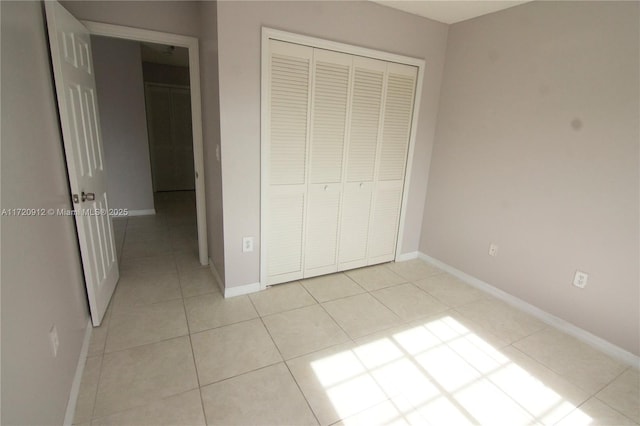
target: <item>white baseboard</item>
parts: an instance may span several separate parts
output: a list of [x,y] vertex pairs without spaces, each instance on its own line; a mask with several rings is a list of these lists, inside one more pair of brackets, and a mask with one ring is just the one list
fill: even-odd
[[66,410],[63,424],[66,426],[72,425],[74,418],[78,396],[79,396],[80,386],[89,349],[90,341],[93,329],[91,319],[89,319],[85,333],[73,381]]
[[215,279],[225,298],[228,298],[248,294],[257,292],[261,290],[260,284],[259,282],[235,287],[225,288],[221,278],[219,274],[214,265],[213,260],[209,257],[209,267]]
[[210,271],[211,271],[218,286],[223,294],[225,293],[224,284],[216,268],[213,261],[210,257],[209,260],[209,265]]
[[151,215],[155,215],[157,210],[153,209],[144,209],[142,210],[128,210],[128,216],[138,216]]
[[397,256],[395,260],[397,262],[401,262],[410,260],[415,259],[419,257],[419,252],[417,251],[413,251],[415,252],[404,253]]
[[254,283],[233,287],[226,288],[224,292],[224,297],[226,298],[238,296],[257,292],[261,290],[261,287],[259,282]]
[[640,357],[621,348],[589,332],[522,300],[479,279],[465,273],[439,260],[420,252],[417,257],[443,270],[476,288],[490,294],[503,301],[535,317],[549,325],[554,327],[599,350],[619,361],[632,366],[636,368],[640,368]]

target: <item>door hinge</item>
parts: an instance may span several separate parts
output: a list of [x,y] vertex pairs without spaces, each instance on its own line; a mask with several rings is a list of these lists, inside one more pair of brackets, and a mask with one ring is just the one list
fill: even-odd
[[73,194],[72,197],[73,201],[75,204],[79,204],[80,202],[78,194]]

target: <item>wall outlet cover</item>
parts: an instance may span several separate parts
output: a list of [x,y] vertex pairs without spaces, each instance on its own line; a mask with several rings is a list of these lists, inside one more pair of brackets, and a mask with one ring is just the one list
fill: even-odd
[[254,242],[253,237],[244,237],[242,243],[242,251],[245,252],[252,252],[253,250],[253,244]]
[[573,283],[573,285],[579,288],[585,288],[588,280],[588,274],[585,272],[578,270],[577,270],[574,276]]

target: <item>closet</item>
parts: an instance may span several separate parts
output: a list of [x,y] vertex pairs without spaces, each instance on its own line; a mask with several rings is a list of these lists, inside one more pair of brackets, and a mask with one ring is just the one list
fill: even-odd
[[190,90],[188,86],[179,86],[151,83],[145,83],[145,97],[153,187],[154,192],[167,191],[195,190],[195,175],[192,131]]
[[395,257],[418,70],[416,66],[408,65],[275,40],[268,40],[266,76],[266,140],[263,146],[263,219],[266,259],[266,283],[270,285],[390,261]]

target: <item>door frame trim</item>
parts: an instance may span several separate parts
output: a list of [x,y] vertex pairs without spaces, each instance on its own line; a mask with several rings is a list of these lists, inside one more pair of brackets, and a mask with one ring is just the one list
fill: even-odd
[[266,156],[266,147],[270,140],[267,128],[270,112],[268,101],[268,89],[269,69],[268,44],[269,40],[275,40],[303,45],[311,47],[329,50],[391,62],[414,66],[418,68],[411,129],[405,171],[397,239],[394,260],[400,261],[405,231],[409,187],[411,183],[411,177],[424,77],[426,63],[424,59],[416,58],[339,42],[279,30],[263,26],[261,36],[261,143],[260,224],[260,289],[265,289],[267,285],[267,268],[266,259],[268,231],[266,227],[268,162]]
[[91,35],[100,36],[144,42],[150,42],[188,48],[189,60],[190,90],[192,117],[192,128],[194,155],[194,163],[196,175],[195,185],[196,189],[197,222],[199,255],[199,260],[202,265],[208,265],[208,251],[206,213],[203,137],[199,49],[199,43],[197,38],[169,33],[124,26],[91,21],[81,20],[81,23],[87,27]]

